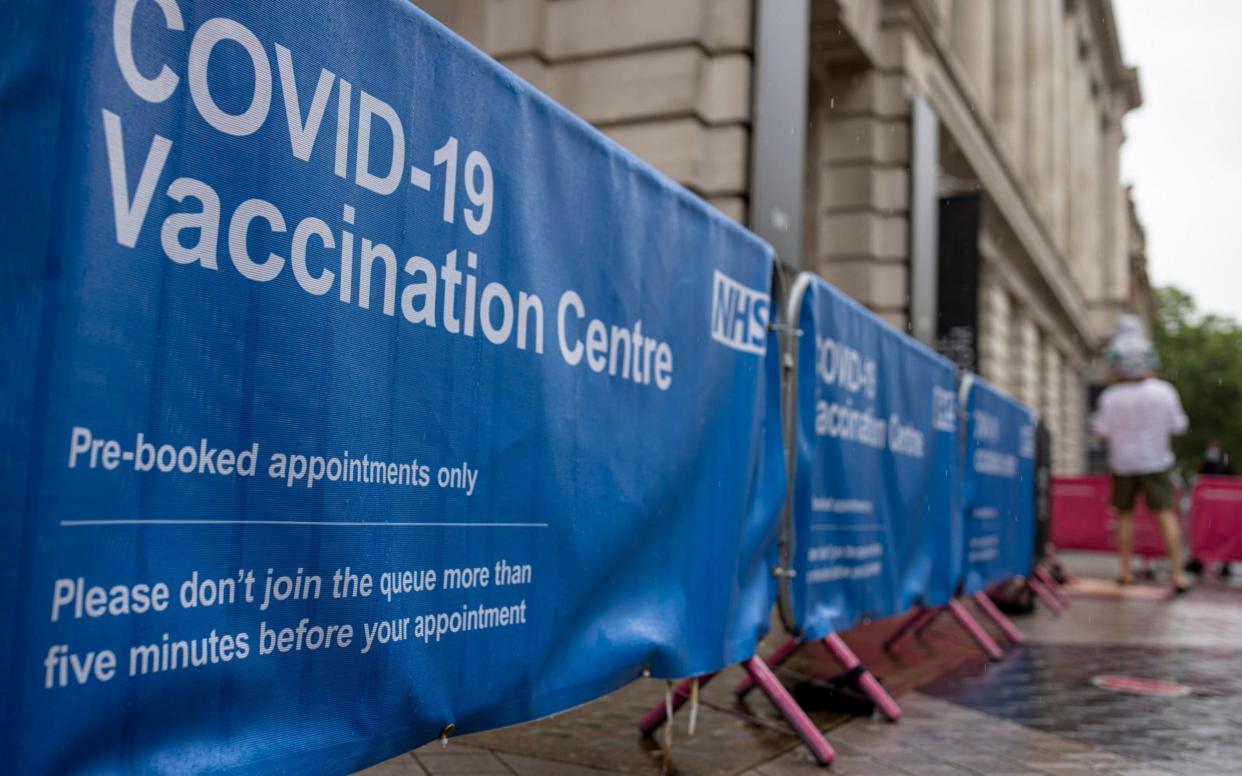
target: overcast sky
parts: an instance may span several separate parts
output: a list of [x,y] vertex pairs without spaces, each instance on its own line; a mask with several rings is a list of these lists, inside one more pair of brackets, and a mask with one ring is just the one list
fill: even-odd
[[1242,52],[1242,3],[1238,0],[1198,0],[1179,2],[1152,0],[1115,0],[1124,59],[1138,68],[1144,104],[1126,118],[1122,165],[1124,180],[1134,184],[1139,214],[1147,230],[1149,270],[1156,285],[1174,284],[1191,292],[1201,311],[1224,313],[1242,320]]

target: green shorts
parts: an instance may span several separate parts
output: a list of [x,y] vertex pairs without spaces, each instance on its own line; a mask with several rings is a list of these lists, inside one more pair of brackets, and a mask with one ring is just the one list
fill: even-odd
[[1112,475],[1112,505],[1120,512],[1131,512],[1134,507],[1137,495],[1142,492],[1148,509],[1154,512],[1172,509],[1173,503],[1174,486],[1169,471],[1136,475]]

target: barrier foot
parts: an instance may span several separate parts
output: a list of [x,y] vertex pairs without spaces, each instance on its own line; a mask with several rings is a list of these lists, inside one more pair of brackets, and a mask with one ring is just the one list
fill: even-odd
[[872,673],[862,666],[861,662],[844,641],[836,633],[830,633],[822,641],[839,663],[848,671],[859,670],[857,681],[859,687],[875,704],[888,719],[894,722],[899,720],[902,713],[900,707]]
[[1073,584],[1077,582],[1076,576],[1070,572],[1068,568],[1062,564],[1054,555],[1045,560],[1056,565],[1056,566],[1064,578],[1066,584]]
[[1046,585],[1051,587],[1052,591],[1061,599],[1066,608],[1072,604],[1073,600],[1072,596],[1065,586],[1053,576],[1047,567],[1040,567],[1040,572],[1044,579]]
[[974,594],[974,599],[980,608],[1005,635],[1008,640],[1015,644],[1024,644],[1024,636],[1016,626],[995,604],[985,592],[979,591]]
[[793,727],[820,765],[829,765],[835,757],[835,753],[829,743],[803,710],[778,680],[766,663],[755,655],[742,663],[754,682]]
[[[781,666],[797,652],[804,643],[796,637],[791,637],[767,657],[763,660],[768,666],[775,669]],[[738,699],[742,700],[755,687],[755,683],[749,674],[735,687],[735,693]]]
[[923,618],[927,616],[931,610],[924,608],[918,608],[901,623],[897,629],[888,639],[883,642],[882,647],[885,652],[889,652],[898,640],[921,622]]
[[1075,584],[1078,581],[1076,577],[1059,559],[1053,552],[1048,552],[1044,555],[1042,565],[1053,579],[1057,578],[1052,573],[1052,569],[1056,568],[1063,580],[1062,586]]
[[1033,571],[1034,576],[1042,582],[1064,607],[1068,607],[1071,603],[1071,599],[1069,595],[1055,579],[1041,566],[1036,566]]
[[1026,580],[1028,584],[1039,599],[1055,616],[1060,616],[1064,608],[1058,599],[1037,578],[1031,577]]
[[[661,701],[646,714],[639,723],[639,728],[644,736],[651,737],[658,728],[667,721],[667,712],[665,703]],[[680,682],[673,692],[671,701],[672,709],[674,713],[687,701],[690,695],[693,678]],[[711,673],[698,676],[700,688],[712,679],[717,674]]]
[[1002,658],[1003,654],[999,646],[957,599],[951,599],[948,604],[948,608],[954,617],[980,648],[991,660],[998,661]]

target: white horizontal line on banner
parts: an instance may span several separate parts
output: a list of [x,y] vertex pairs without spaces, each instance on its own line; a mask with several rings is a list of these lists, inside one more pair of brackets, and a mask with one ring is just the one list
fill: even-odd
[[62,527],[113,526],[126,525],[246,525],[361,527],[439,527],[462,528],[547,528],[549,523],[487,522],[483,523],[469,522],[368,521],[296,520],[258,519],[253,520],[239,519],[82,519],[78,520],[63,520],[58,524]]
[[853,530],[857,531],[872,530],[880,530],[884,528],[884,524],[861,524],[840,523],[836,524],[817,524],[812,526],[812,531],[841,530]]

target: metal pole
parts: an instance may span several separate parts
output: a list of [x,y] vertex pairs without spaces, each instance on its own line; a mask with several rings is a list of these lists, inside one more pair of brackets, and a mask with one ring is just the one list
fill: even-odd
[[801,265],[807,111],[810,8],[809,0],[757,0],[755,14],[755,61],[751,157],[750,228],[773,246],[779,260],[793,268]]
[[909,316],[912,336],[934,348],[937,334],[939,224],[939,121],[934,109],[924,97],[917,96],[912,100],[910,180],[910,302]]

